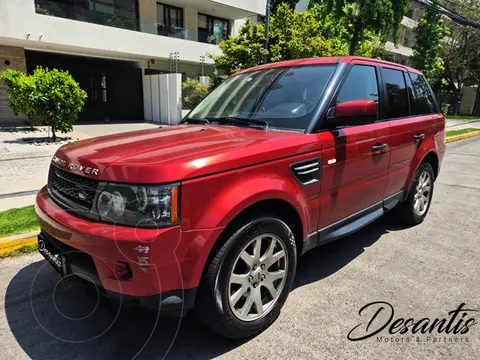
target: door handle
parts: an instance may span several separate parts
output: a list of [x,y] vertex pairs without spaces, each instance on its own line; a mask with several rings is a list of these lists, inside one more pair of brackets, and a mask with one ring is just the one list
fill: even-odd
[[379,154],[385,152],[388,148],[388,144],[384,144],[378,143],[372,147],[372,152],[375,154]]
[[425,135],[426,134],[416,134],[414,137],[414,141],[417,143],[421,142],[423,139],[424,141]]

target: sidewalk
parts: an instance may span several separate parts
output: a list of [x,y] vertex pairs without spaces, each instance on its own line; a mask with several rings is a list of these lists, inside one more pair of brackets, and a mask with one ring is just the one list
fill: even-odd
[[480,129],[480,120],[448,120],[447,118],[446,125],[446,130],[459,130],[467,128],[476,128]]
[[33,204],[37,191],[46,184],[49,166],[53,155],[60,146],[69,142],[97,136],[158,127],[158,124],[125,122],[119,123],[113,122],[109,123],[87,124],[74,125],[74,130],[70,133],[56,135],[59,137],[71,139],[53,144],[30,142],[31,138],[47,137],[47,128],[43,127],[36,128],[36,131],[32,132],[27,128],[18,129],[14,131],[0,127],[0,211]]

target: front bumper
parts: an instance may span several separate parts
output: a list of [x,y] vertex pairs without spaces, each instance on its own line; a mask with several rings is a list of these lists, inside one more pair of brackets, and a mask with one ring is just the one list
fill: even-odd
[[[86,271],[84,278],[89,278],[111,297],[121,296],[131,302],[148,303],[153,299],[153,305],[158,304],[159,298],[163,307],[175,309],[181,308],[187,310],[193,306],[196,289],[199,285],[204,266],[213,245],[223,228],[183,231],[180,226],[158,229],[135,228],[95,222],[72,215],[57,205],[50,197],[45,187],[37,195],[35,208],[39,224],[42,230],[41,235],[51,241],[61,253],[72,253],[85,254],[90,260],[91,266],[84,266],[88,262],[75,260],[73,254],[69,271],[80,276]],[[113,269],[117,266],[125,266],[127,263],[130,270],[130,276],[119,278]]]

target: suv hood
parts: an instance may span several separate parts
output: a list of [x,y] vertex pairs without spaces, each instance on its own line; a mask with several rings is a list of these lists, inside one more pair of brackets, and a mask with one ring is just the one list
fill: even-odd
[[71,172],[100,180],[136,183],[163,183],[184,180],[282,158],[312,151],[320,148],[320,142],[312,140],[312,135],[283,131],[270,130],[266,131],[254,129],[228,126],[194,125],[182,125],[155,129],[143,130],[88,139],[61,146],[53,160],[54,164]]

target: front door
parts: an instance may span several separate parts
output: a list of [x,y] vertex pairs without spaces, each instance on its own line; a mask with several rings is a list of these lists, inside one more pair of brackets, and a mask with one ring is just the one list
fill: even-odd
[[380,96],[377,69],[373,66],[356,64],[352,66],[330,106],[334,106],[340,103],[353,100],[374,100],[377,105],[377,115],[366,119],[364,125],[346,126],[340,126],[334,130],[325,131],[320,135],[323,143],[322,160],[323,164],[322,187],[319,222],[318,227],[320,229],[346,218],[374,205],[379,205],[385,196],[390,156],[390,128],[388,123],[379,121],[380,117]]

